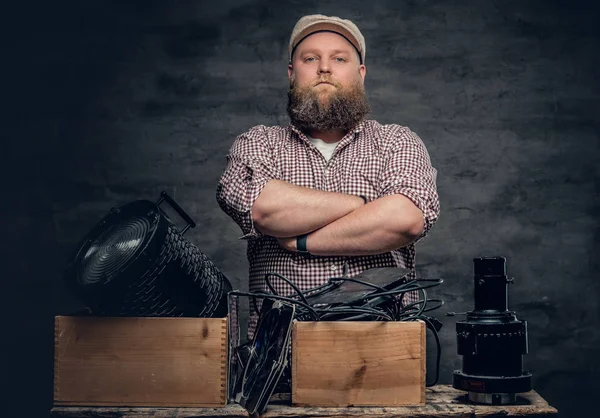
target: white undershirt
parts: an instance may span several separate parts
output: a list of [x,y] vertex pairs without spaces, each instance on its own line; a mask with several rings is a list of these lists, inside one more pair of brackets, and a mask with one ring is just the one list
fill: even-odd
[[327,143],[318,138],[314,138],[307,136],[308,140],[320,151],[326,160],[329,161],[339,141],[332,143]]

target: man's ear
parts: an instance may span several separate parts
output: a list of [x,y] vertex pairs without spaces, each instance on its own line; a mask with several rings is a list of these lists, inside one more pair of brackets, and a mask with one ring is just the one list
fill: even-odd
[[366,66],[363,64],[361,64],[359,68],[359,72],[364,82],[364,80],[366,76]]
[[293,70],[293,67],[291,63],[288,66],[288,78],[291,82]]

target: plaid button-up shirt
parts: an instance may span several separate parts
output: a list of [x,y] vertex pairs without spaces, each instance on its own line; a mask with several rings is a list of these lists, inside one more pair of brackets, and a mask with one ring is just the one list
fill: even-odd
[[[382,125],[375,121],[369,120],[362,122],[339,142],[330,160],[326,160],[317,148],[294,125],[269,127],[257,126],[236,138],[227,158],[227,166],[217,188],[217,199],[220,206],[241,228],[244,239],[248,240],[247,254],[249,263],[249,291],[268,290],[265,280],[266,273],[277,273],[291,280],[303,291],[325,283],[330,277],[340,277],[346,263],[349,278],[369,268],[386,267],[400,267],[412,270],[411,278],[415,277],[415,251],[414,244],[383,254],[363,256],[316,256],[290,252],[282,248],[275,238],[261,234],[253,225],[251,210],[255,201],[268,181],[276,178],[299,186],[326,191],[365,196],[369,201],[395,194],[407,196],[424,214],[424,231],[420,238],[426,235],[437,219],[440,209],[436,186],[437,171],[432,167],[427,150],[420,138],[408,128],[397,125]],[[280,295],[293,294],[292,287],[273,277],[271,281]],[[251,314],[250,329],[255,325],[256,317]],[[404,303],[417,300],[414,294],[409,297]]]

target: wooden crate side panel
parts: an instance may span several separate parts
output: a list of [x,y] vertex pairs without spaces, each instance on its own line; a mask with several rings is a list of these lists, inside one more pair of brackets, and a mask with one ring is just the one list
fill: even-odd
[[425,403],[425,326],[423,322],[295,322],[293,330],[292,399],[296,405],[334,406],[363,405],[416,405]]
[[56,405],[188,406],[217,406],[226,404],[227,375],[226,318],[112,318],[56,317],[54,395]]

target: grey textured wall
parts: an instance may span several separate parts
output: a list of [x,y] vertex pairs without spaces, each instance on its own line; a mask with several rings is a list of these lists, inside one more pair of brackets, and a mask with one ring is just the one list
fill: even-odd
[[95,1],[54,3],[25,1],[6,10],[3,41],[3,109],[0,113],[5,196],[2,206],[2,239],[3,357],[3,390],[11,409],[27,404],[33,417],[50,409],[52,393],[53,317],[81,307],[66,290],[59,276],[77,241],[113,206],[156,196],[163,189],[171,193],[200,225],[188,235],[239,288],[246,288],[245,248],[236,226],[217,207],[214,188],[224,165],[224,157],[235,136],[256,124],[286,124],[286,45],[292,26],[301,15],[316,12],[344,16],[358,22],[367,40],[367,88],[375,120],[409,126],[422,137],[438,170],[442,215],[428,238],[418,245],[417,265],[421,275],[446,279],[435,293],[447,302],[437,315],[443,320],[442,382],[448,384],[461,359],[456,355],[454,319],[444,317],[443,312],[472,310],[472,257],[503,254],[516,283],[510,288],[510,307],[529,322],[530,353],[524,360],[534,375],[534,387],[568,418],[590,409],[598,389],[600,333],[598,327],[600,311],[598,202],[600,106],[598,9],[590,1],[515,1],[311,1],[226,0],[220,1],[140,2]]

